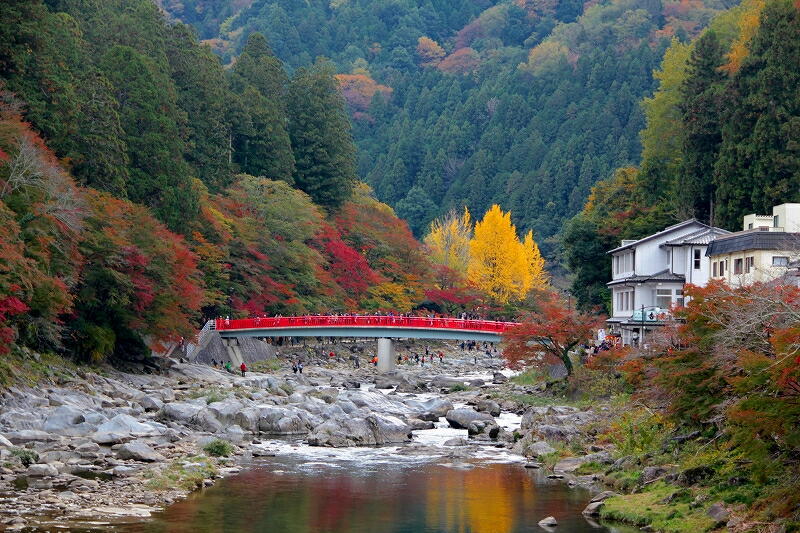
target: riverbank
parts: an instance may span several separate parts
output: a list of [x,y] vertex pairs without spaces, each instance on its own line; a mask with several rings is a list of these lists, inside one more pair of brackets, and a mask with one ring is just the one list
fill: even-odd
[[[49,377],[36,385],[20,383],[5,390],[0,401],[0,501],[5,529],[42,528],[73,523],[111,523],[146,518],[198,489],[240,472],[240,465],[270,457],[313,456],[331,448],[366,457],[359,449],[389,450],[394,457],[437,457],[458,468],[470,468],[469,460],[479,458],[516,463],[569,486],[587,486],[595,492],[584,512],[587,520],[613,519],[660,531],[706,531],[725,526],[732,531],[748,531],[738,508],[724,504],[695,482],[703,475],[700,459],[683,456],[693,437],[676,437],[661,419],[632,402],[630,397],[603,381],[606,399],[596,394],[568,401],[544,375],[528,374],[509,379],[510,372],[503,371],[503,360],[480,351],[461,351],[458,346],[443,344],[444,359],[422,366],[404,362],[393,374],[378,374],[362,344],[334,346],[338,357],[328,358],[330,346],[284,347],[283,357],[254,365],[262,370],[243,377],[203,365],[161,361],[161,374],[127,374],[107,367],[93,371],[49,360]],[[307,360],[303,375],[291,372],[291,362],[300,356]],[[578,374],[571,383],[602,377]],[[360,357],[361,368],[354,368],[350,354]],[[665,437],[675,445],[662,450]]]
[[[515,453],[519,421],[525,407],[514,401],[492,401],[489,392],[508,385],[502,360],[478,351],[462,352],[458,346],[443,345],[444,358],[422,366],[402,363],[396,373],[380,376],[357,344],[351,352],[361,357],[361,368],[353,368],[350,358],[316,359],[308,356],[303,375],[291,373],[289,358],[264,362],[269,372],[250,372],[245,378],[206,366],[161,361],[161,374],[128,374],[107,367],[93,371],[50,360],[46,379],[36,380],[32,373],[3,392],[0,414],[0,500],[5,529],[20,529],[42,523],[145,517],[221,477],[239,472],[239,462],[282,452],[269,438],[295,438],[318,447],[399,446],[397,453],[408,455],[448,455],[455,460],[477,456],[487,450]],[[229,449],[213,449],[222,442],[231,444]],[[428,432],[425,437],[412,439],[414,432]],[[442,427],[460,430],[449,435]]]

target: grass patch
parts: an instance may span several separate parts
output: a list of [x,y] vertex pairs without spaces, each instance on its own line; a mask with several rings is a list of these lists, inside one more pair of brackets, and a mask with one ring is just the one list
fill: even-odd
[[220,439],[216,439],[204,445],[203,450],[207,455],[214,457],[227,457],[231,455],[233,451],[233,445],[227,441]]
[[249,365],[251,371],[269,373],[273,373],[279,371],[283,368],[283,363],[279,359],[275,358],[269,359],[255,362]]
[[590,461],[580,465],[573,473],[577,475],[586,475],[595,474],[604,471],[607,467],[600,463],[594,461]]
[[468,386],[464,384],[459,383],[453,385],[449,388],[449,392],[453,393],[454,392],[468,391],[469,387]]
[[644,492],[622,496],[613,497],[607,500],[601,511],[601,518],[621,521],[638,526],[650,526],[655,530],[667,533],[698,533],[713,530],[715,525],[714,520],[707,516],[704,507],[692,508],[685,497],[673,499],[670,503],[662,503],[681,489],[659,482],[647,488]]
[[205,398],[207,404],[209,404],[227,399],[230,394],[230,391],[224,391],[218,388],[212,388],[208,389],[204,388],[195,388],[188,393],[188,397],[194,399],[201,398]]
[[546,375],[538,369],[527,369],[519,374],[510,378],[510,381],[515,384],[526,386],[536,385],[546,380]]
[[192,490],[202,487],[204,480],[217,475],[217,470],[212,458],[197,456],[174,461],[167,467],[160,471],[150,471],[146,485],[148,489],[156,491],[164,491],[177,489]]
[[[0,358],[0,390],[18,384],[34,386],[42,382],[54,382],[75,379],[79,368],[74,362],[51,353],[37,353],[28,349],[14,346],[11,352]],[[84,367],[84,369],[99,373],[97,369]]]
[[33,450],[24,448],[15,447],[11,449],[11,455],[17,457],[19,459],[23,466],[27,467],[39,461],[39,457],[38,453]]

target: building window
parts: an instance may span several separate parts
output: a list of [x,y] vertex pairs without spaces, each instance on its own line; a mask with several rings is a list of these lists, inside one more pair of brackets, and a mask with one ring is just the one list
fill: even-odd
[[718,269],[717,267],[717,263],[716,261],[712,263],[712,276],[715,277],[719,274],[717,274]]
[[773,226],[774,228],[778,228],[779,226],[779,215],[774,215],[773,220]]
[[672,304],[672,289],[657,289],[656,294],[656,306],[663,309],[669,309]]
[[749,257],[745,258],[745,273],[748,274],[753,270],[754,264],[754,257],[750,256],[752,257]]
[[719,264],[719,276],[725,276],[725,267],[726,261],[720,261]]
[[693,268],[698,271],[701,267],[701,252],[698,248],[693,251]]
[[753,223],[749,223],[748,225],[748,229],[753,229]]
[[743,272],[743,262],[744,262],[742,258],[739,258],[734,260],[734,268],[733,273],[736,275],[741,275]]
[[676,300],[676,306],[680,307],[684,307],[684,303],[683,290],[681,289],[677,289],[675,290]]
[[788,266],[789,260],[789,258],[785,256],[773,256],[772,261],[772,265],[775,266]]

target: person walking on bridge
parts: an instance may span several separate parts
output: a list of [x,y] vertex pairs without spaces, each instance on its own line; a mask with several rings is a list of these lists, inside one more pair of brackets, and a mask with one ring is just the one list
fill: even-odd
[[247,367],[245,363],[243,361],[240,366],[242,377],[245,377],[247,369]]

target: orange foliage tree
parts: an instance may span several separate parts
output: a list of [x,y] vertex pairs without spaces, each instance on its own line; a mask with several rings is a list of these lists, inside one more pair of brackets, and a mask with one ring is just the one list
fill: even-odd
[[603,323],[603,316],[581,312],[566,306],[552,293],[542,299],[537,310],[522,318],[521,323],[504,334],[503,339],[505,346],[503,353],[511,367],[518,367],[524,364],[540,365],[562,362],[570,376],[573,371],[573,364],[569,354],[576,346],[593,338],[595,332]]

